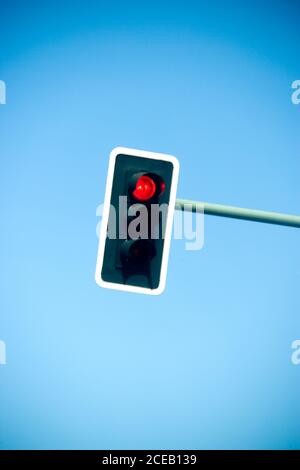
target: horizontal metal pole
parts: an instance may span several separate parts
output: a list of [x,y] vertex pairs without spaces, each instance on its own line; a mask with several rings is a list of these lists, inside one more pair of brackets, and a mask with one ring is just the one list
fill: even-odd
[[239,219],[258,222],[295,227],[300,228],[300,216],[287,214],[250,209],[204,202],[181,199],[177,199],[175,208],[178,210],[195,211],[204,212],[204,214],[213,215],[223,217]]

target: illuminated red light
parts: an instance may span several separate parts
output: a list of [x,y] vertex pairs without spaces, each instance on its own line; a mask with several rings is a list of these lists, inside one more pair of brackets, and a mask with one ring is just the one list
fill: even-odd
[[140,201],[146,201],[152,198],[154,195],[156,191],[156,184],[153,179],[149,176],[145,175],[138,177],[135,188],[132,194],[135,198],[136,199]]

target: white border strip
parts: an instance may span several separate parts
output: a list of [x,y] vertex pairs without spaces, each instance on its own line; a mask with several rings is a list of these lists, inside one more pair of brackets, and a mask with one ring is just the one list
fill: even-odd
[[[172,230],[172,226],[175,207],[176,195],[179,171],[179,163],[176,157],[170,155],[122,147],[117,147],[112,150],[110,155],[106,188],[99,242],[99,245],[95,277],[96,283],[101,287],[125,291],[154,295],[159,295],[164,291],[166,283],[167,268]],[[157,288],[153,289],[147,288],[108,282],[103,280],[101,276],[106,238],[112,187],[115,164],[115,159],[120,154],[129,155],[171,162],[173,165],[173,171],[166,227],[161,269],[160,282]]]

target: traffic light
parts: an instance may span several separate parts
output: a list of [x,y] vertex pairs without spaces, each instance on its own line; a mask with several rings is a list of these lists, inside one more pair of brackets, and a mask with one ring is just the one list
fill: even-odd
[[103,287],[150,294],[159,294],[163,291],[165,286],[168,258],[176,196],[176,192],[179,169],[179,162],[174,156],[121,147],[117,147],[110,154],[108,174],[100,235],[98,256],[96,270],[96,282]]

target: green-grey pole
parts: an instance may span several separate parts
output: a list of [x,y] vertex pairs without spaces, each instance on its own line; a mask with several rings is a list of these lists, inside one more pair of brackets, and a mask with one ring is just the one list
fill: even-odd
[[241,219],[251,221],[273,224],[281,225],[300,228],[300,216],[287,214],[250,209],[204,202],[181,199],[176,199],[176,210],[197,211],[207,214],[212,215],[230,218]]

